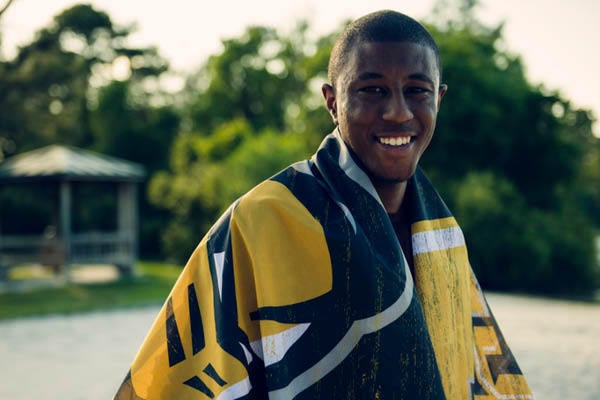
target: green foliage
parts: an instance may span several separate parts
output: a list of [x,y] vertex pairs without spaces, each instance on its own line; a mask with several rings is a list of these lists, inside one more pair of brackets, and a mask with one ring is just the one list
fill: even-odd
[[[9,233],[17,235],[41,234],[47,226],[52,225],[56,226],[58,219],[57,210],[58,188],[56,185],[40,184],[22,184],[20,185],[0,185],[0,234],[4,234]],[[45,199],[41,204],[39,199]]]
[[[127,39],[133,28],[115,26],[107,14],[88,5],[75,5],[56,16],[50,24],[39,31],[33,41],[20,49],[15,59],[0,63],[0,161],[11,154],[56,143],[72,145],[87,148],[142,164],[149,175],[167,167],[170,147],[179,126],[180,116],[169,103],[166,95],[151,88],[168,65],[153,48],[135,48],[127,45]],[[87,200],[84,207],[74,209],[74,229],[107,230],[113,225],[115,208],[100,195]],[[140,201],[141,227],[140,251],[145,255],[157,255],[160,232],[168,217],[167,213],[152,206],[144,195]],[[3,213],[4,225],[12,233],[21,230],[17,212]],[[25,209],[29,215],[48,214],[43,220],[56,219],[44,204],[32,204]],[[118,64],[125,68],[119,76],[112,72]]]
[[[457,20],[448,20],[430,28],[441,48],[445,82],[451,87],[442,104],[436,136],[422,163],[462,223],[470,247],[473,264],[483,285],[488,288],[507,290],[528,290],[546,293],[591,293],[599,283],[593,246],[594,230],[589,215],[598,215],[598,189],[589,183],[598,182],[598,140],[591,135],[591,116],[584,111],[575,109],[557,93],[552,93],[528,83],[520,58],[498,48],[502,38],[502,27],[488,28],[477,23],[471,11],[477,2],[464,1]],[[294,39],[283,37],[272,29],[253,27],[240,38],[225,40],[223,52],[213,56],[197,76],[196,95],[192,96],[187,108],[193,124],[202,134],[180,136],[173,147],[171,172],[158,174],[152,182],[151,193],[154,202],[172,211],[177,216],[164,238],[168,253],[181,259],[187,257],[199,238],[231,201],[282,166],[314,150],[321,138],[333,126],[320,100],[320,85],[325,82],[328,57],[335,33],[320,38],[312,49],[304,36],[305,28],[296,30]],[[274,75],[267,67],[272,60],[283,60],[284,71]],[[266,53],[263,48],[284,49],[293,41],[304,44],[286,51]],[[284,138],[294,144],[287,153]],[[249,104],[261,104],[252,111]],[[185,241],[186,252],[180,251]],[[274,82],[280,90],[272,90]]]
[[[556,95],[545,95],[537,88],[531,87],[526,81],[523,68],[519,59],[496,49],[498,42],[501,38],[501,29],[477,31],[467,27],[456,30],[439,31],[432,29],[443,56],[444,81],[449,82],[449,89],[443,102],[438,121],[438,132],[424,158],[423,164],[429,169],[443,171],[445,178],[453,181],[461,178],[470,170],[490,169],[499,173],[514,183],[525,196],[530,205],[547,208],[556,206],[554,187],[574,178],[583,150],[582,144],[578,137],[591,128],[590,119],[573,121],[569,104]],[[561,108],[563,116],[557,117],[552,113]],[[468,155],[458,159],[457,154]]]
[[132,99],[133,86],[137,83],[129,81],[114,81],[101,88],[98,93],[98,104],[90,113],[90,126],[94,139],[94,150],[143,164],[149,174],[166,167],[168,163],[170,147],[179,128],[179,117],[172,107],[153,107],[147,104],[141,104]]
[[[190,98],[186,110],[192,130],[209,134],[225,122],[242,117],[257,131],[267,128],[283,131],[297,131],[322,138],[323,126],[331,130],[331,122],[321,105],[320,80],[325,77],[329,52],[335,35],[328,35],[318,40],[315,45],[307,37],[308,24],[300,22],[291,33],[284,35],[271,28],[261,27],[249,27],[241,37],[223,40],[223,52],[210,57],[206,64],[188,80],[187,94]],[[313,122],[312,118],[302,118],[304,110],[314,112],[317,108],[321,118]],[[312,84],[314,79],[318,80],[317,89]],[[313,140],[306,140],[312,144]]]
[[187,100],[185,108],[186,122],[194,133],[181,133],[174,142],[171,153],[171,172],[159,172],[153,177],[149,190],[151,202],[170,211],[174,217],[163,235],[163,245],[167,254],[180,261],[185,259],[219,214],[225,210],[231,202],[253,186],[289,164],[307,156],[332,128],[331,119],[322,106],[320,87],[325,78],[329,52],[334,38],[333,34],[322,37],[314,44],[307,38],[308,24],[301,22],[289,34],[284,35],[271,28],[251,26],[241,37],[223,40],[223,51],[210,57],[207,63],[189,79],[185,95]]
[[87,5],[75,5],[56,16],[50,25],[40,30],[32,42],[20,48],[15,60],[0,62],[0,154],[0,160],[9,155],[54,143],[60,143],[83,147],[93,146],[94,139],[91,133],[90,120],[89,96],[96,86],[91,85],[92,79],[97,85],[110,81],[113,64],[117,59],[129,65],[132,78],[139,79],[158,75],[167,69],[167,63],[151,48],[142,49],[125,46],[125,40],[132,29],[113,25],[108,15]]
[[[63,11],[10,61],[0,61],[0,157],[55,142],[85,147],[144,164],[151,179],[141,202],[142,253],[157,253],[160,239],[165,254],[182,263],[217,217],[239,196],[286,165],[309,155],[334,126],[322,103],[321,86],[325,81],[330,49],[338,31],[312,39],[308,23],[300,22],[286,34],[269,27],[251,26],[240,37],[224,40],[222,48],[187,79],[187,86],[176,99],[156,89],[159,75],[169,67],[154,49],[125,46],[131,27],[114,27],[108,15],[83,4]],[[437,132],[421,163],[465,230],[472,263],[485,288],[589,294],[600,285],[593,241],[600,224],[600,142],[591,132],[593,117],[589,111],[577,109],[559,93],[529,83],[520,57],[504,50],[502,27],[485,27],[475,17],[476,0],[439,0],[434,13],[437,23],[428,25],[442,52],[443,80],[449,87],[439,114]],[[33,196],[0,194],[3,208],[16,210],[20,197],[29,205]],[[130,76],[114,76],[111,70],[119,61],[129,66]],[[5,226],[18,226],[18,219],[2,221]],[[106,201],[98,199],[97,209],[101,209]],[[34,207],[37,216],[47,209]]]
[[72,232],[115,232],[117,228],[118,185],[114,183],[98,182],[83,182],[72,186]]
[[[97,105],[90,113],[90,128],[94,138],[94,150],[139,163],[145,167],[148,176],[168,167],[170,147],[179,128],[180,117],[171,106],[153,107],[135,99],[135,89],[138,84],[134,79],[128,81],[114,81],[99,89],[97,97]],[[157,256],[159,252],[161,232],[168,223],[169,214],[149,203],[147,196],[141,196],[140,201],[140,253],[145,256]],[[142,184],[140,192],[146,193],[148,181]]]
[[229,120],[236,118],[243,118],[250,122],[255,129],[261,129],[269,125],[283,129],[287,93],[292,92],[299,94],[303,87],[292,70],[297,53],[281,40],[274,29],[261,27],[250,27],[240,39],[223,40],[224,53],[210,57],[196,84],[207,87],[200,92],[192,105],[190,110],[194,128],[212,129]]
[[[566,201],[570,204],[575,204],[581,208],[581,212],[588,217],[595,227],[600,227],[600,140],[589,133],[582,138],[584,142],[583,146],[585,151],[582,157],[578,162],[578,170],[575,180],[569,185],[560,189],[560,192],[565,192],[571,190],[571,196]],[[580,110],[574,113],[576,119],[589,119],[590,117],[587,112]]]
[[597,263],[594,253],[594,217],[597,225],[600,171],[597,167],[599,141],[591,133],[592,118],[586,111],[574,109],[559,93],[552,93],[528,83],[519,57],[497,49],[502,40],[502,26],[492,29],[479,25],[470,17],[461,21],[430,28],[440,48],[443,65],[443,81],[450,85],[439,114],[437,132],[421,163],[457,215],[467,237],[471,260],[483,287],[506,290],[527,290],[546,293],[592,293],[599,283]]
[[163,243],[166,253],[181,263],[187,258],[200,239],[217,218],[233,201],[255,185],[291,163],[308,155],[301,140],[295,134],[283,134],[269,130],[256,133],[246,120],[237,119],[218,127],[211,136],[195,134],[179,135],[173,147],[171,166],[173,172],[162,172],[155,175],[150,184],[149,195],[152,202],[169,210],[174,214],[174,218],[167,228],[163,236]]
[[293,162],[305,158],[309,155],[306,151],[302,143],[295,134],[287,134],[283,135],[277,132],[267,130],[246,141],[228,157],[222,165],[221,176],[227,177],[227,181],[222,187],[220,200],[222,209],[226,207],[222,199],[239,197],[251,187],[279,171]]
[[509,181],[487,173],[469,173],[458,187],[455,198],[455,211],[467,238],[471,261],[476,269],[478,278],[484,287],[496,290],[516,290],[568,294],[593,292],[599,282],[597,273],[592,266],[594,262],[594,231],[579,210],[569,207],[550,213],[527,207],[522,196]]

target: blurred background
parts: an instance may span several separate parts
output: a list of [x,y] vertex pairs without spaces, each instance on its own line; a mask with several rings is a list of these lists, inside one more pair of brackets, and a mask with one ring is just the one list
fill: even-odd
[[[594,49],[600,38],[600,4],[592,0],[553,1],[475,0],[296,2],[284,5],[274,1],[222,1],[207,5],[187,0],[151,2],[0,0],[0,338],[0,376],[0,398],[101,399],[113,395],[181,268],[205,232],[234,199],[291,162],[308,157],[333,126],[321,100],[320,87],[326,80],[327,61],[333,40],[348,20],[382,8],[396,9],[424,22],[442,51],[443,80],[449,87],[440,111],[436,134],[421,164],[461,224],[468,244],[471,262],[526,376],[540,399],[600,399],[600,351],[594,342],[600,333],[600,128],[595,118],[600,114],[600,54]],[[46,384],[28,385],[28,378]]]

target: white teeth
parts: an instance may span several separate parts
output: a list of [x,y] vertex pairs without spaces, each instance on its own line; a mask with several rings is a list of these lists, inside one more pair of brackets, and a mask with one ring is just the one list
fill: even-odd
[[404,136],[402,137],[380,137],[379,136],[378,141],[383,144],[393,146],[400,146],[408,144],[411,140],[411,136]]

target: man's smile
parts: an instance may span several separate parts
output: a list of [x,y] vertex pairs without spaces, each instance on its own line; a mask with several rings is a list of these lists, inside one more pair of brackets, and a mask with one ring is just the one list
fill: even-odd
[[385,136],[381,137],[377,137],[376,140],[383,145],[397,147],[404,146],[410,144],[411,140],[412,140],[412,136]]

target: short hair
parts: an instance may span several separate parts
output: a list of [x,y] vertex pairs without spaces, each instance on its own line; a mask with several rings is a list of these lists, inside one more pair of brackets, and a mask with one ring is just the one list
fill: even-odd
[[350,53],[357,44],[364,42],[409,42],[425,46],[433,50],[441,80],[441,64],[439,50],[437,45],[429,33],[420,23],[408,16],[392,10],[383,10],[368,14],[350,23],[337,38],[331,51],[328,68],[328,78],[330,83],[335,86],[335,82],[343,66],[347,61]]

